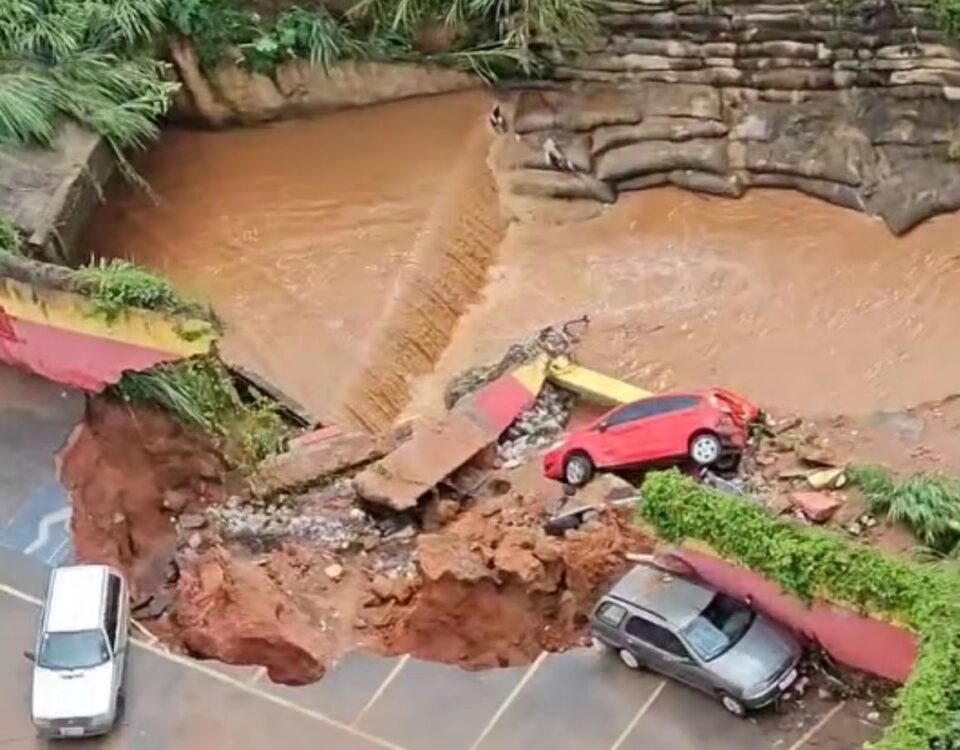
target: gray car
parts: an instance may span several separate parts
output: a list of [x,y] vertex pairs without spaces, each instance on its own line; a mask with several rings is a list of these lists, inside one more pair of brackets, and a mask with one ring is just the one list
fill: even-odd
[[638,565],[629,572],[600,600],[590,619],[590,629],[595,642],[614,650],[625,665],[633,669],[647,668],[681,681],[716,697],[729,712],[738,716],[774,702],[797,678],[797,665],[802,653],[801,645],[789,632],[738,600],[701,583],[645,565]]

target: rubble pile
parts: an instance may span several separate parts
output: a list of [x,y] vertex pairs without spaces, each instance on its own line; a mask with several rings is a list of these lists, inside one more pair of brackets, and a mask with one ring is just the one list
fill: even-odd
[[547,535],[542,525],[548,511],[542,497],[510,493],[477,503],[438,533],[420,535],[417,544],[417,558],[422,585],[408,607],[387,606],[369,617],[378,626],[384,649],[389,653],[410,653],[421,658],[477,668],[525,664],[544,650],[562,650],[580,643],[584,638],[587,613],[597,594],[629,565],[625,554],[650,551],[650,542],[613,509],[603,510],[596,518],[558,538]]
[[574,394],[547,383],[542,389],[533,405],[520,414],[501,439],[497,448],[497,456],[503,468],[514,468],[520,465],[530,452],[544,448],[551,444],[564,429],[569,421],[576,398]]
[[186,566],[177,587],[176,610],[173,619],[179,638],[189,653],[202,658],[214,658],[229,664],[244,665],[258,664],[266,667],[269,678],[278,683],[295,685],[309,683],[322,677],[326,666],[332,659],[331,640],[325,629],[316,627],[289,596],[259,566],[238,559],[220,550],[214,549],[206,552]]

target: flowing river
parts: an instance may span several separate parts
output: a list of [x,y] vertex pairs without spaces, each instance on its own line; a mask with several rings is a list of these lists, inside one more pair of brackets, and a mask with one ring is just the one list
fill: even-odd
[[[960,348],[954,343],[960,324],[960,215],[936,218],[903,238],[894,238],[877,220],[793,193],[765,189],[732,201],[661,189],[628,195],[593,219],[567,224],[513,224],[499,246],[479,302],[463,316],[433,375],[419,379],[410,410],[431,412],[446,378],[465,367],[499,357],[506,345],[549,323],[588,312],[594,320],[580,356],[587,363],[654,388],[722,384],[743,390],[762,403],[812,413],[859,413],[907,406],[959,391]],[[90,249],[156,267],[187,292],[211,302],[226,321],[225,356],[267,376],[319,415],[328,414],[366,353],[372,336],[426,238],[442,245],[435,216],[466,144],[483,125],[489,99],[480,92],[411,100],[256,128],[219,132],[169,131],[139,167],[156,194],[156,202],[127,186],[116,186],[85,238]]]

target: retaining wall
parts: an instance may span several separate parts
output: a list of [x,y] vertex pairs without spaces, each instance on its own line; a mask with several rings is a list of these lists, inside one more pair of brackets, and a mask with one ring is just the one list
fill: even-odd
[[127,309],[116,320],[108,322],[88,298],[75,292],[52,288],[0,275],[0,361],[29,370],[48,379],[85,390],[96,392],[117,381],[124,371],[146,369],[160,363],[208,352],[215,338],[215,332],[209,321],[168,315],[140,309]]
[[809,606],[793,596],[783,593],[778,585],[747,569],[695,550],[685,548],[672,552],[694,570],[697,575],[717,588],[738,598],[752,597],[753,605],[808,639],[817,642],[838,662],[863,672],[899,682],[906,682],[917,654],[917,645],[915,635],[906,629],[861,615],[844,608],[818,601]]

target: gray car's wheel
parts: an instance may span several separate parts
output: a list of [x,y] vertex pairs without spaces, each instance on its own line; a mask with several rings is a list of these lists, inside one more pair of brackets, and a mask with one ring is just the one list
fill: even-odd
[[720,693],[719,697],[721,704],[728,712],[737,717],[742,718],[746,716],[746,709],[740,701],[728,693]]
[[696,434],[690,441],[689,446],[689,456],[698,466],[710,466],[717,462],[721,455],[722,446],[720,440],[715,434],[708,432]]
[[574,453],[567,458],[564,467],[564,478],[566,483],[575,487],[581,487],[588,483],[592,477],[594,469],[593,464],[589,457],[583,453]]
[[630,651],[626,649],[621,649],[618,653],[620,659],[624,665],[633,670],[638,670],[642,666],[636,656]]

